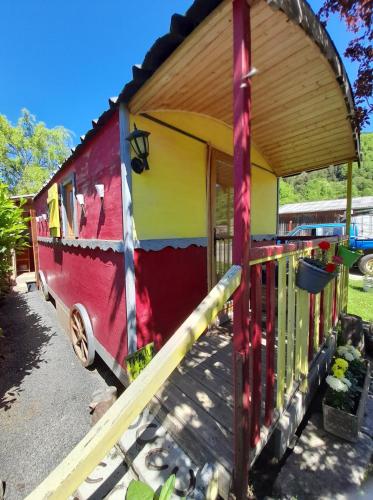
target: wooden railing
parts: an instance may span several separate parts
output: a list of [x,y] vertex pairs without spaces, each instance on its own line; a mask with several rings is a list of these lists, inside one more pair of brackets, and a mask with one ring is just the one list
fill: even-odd
[[83,439],[64,460],[26,499],[31,500],[56,499],[65,500],[71,495],[118,441],[119,439],[158,391],[173,371],[183,359],[193,345],[217,315],[240,284],[242,271],[240,266],[233,266],[162,348],[148,365]]
[[[311,294],[294,286],[299,257],[317,255],[320,251],[317,244],[324,239],[252,248],[250,252],[250,297],[251,351],[253,380],[252,385],[251,422],[251,446],[256,447],[261,440],[261,435],[267,433],[297,388],[306,389],[308,371],[310,365],[337,323],[339,313],[347,308],[347,287],[348,273],[342,265],[340,273],[320,294]],[[327,238],[330,243],[329,257],[335,254],[338,244],[344,244],[343,240],[336,238]]]
[[217,279],[220,279],[227,271],[231,267],[232,263],[233,247],[233,237],[228,235],[224,236],[215,236],[215,247],[214,251],[215,255],[215,268]]

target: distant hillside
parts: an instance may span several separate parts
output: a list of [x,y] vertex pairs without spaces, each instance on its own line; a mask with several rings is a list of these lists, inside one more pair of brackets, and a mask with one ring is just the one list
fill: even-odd
[[[280,205],[304,201],[311,201],[346,198],[346,188],[347,166],[329,167],[329,168],[314,172],[301,174],[280,180]],[[373,133],[366,133],[361,135],[361,148],[363,155],[362,162],[360,168],[354,163],[352,193],[353,197],[373,195]]]

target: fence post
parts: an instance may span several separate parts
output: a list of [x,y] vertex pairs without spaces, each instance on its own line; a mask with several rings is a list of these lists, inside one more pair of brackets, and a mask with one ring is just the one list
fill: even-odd
[[251,179],[250,142],[251,82],[248,76],[251,66],[250,13],[250,8],[246,0],[233,0],[233,100],[234,180],[234,223],[233,262],[242,266],[242,277],[240,286],[234,295],[233,307],[234,311],[233,338],[233,347],[234,399],[235,403],[234,414],[234,479],[233,489],[238,500],[246,498],[246,494],[248,481],[250,421],[250,407],[249,349],[249,266],[250,226],[250,189]]

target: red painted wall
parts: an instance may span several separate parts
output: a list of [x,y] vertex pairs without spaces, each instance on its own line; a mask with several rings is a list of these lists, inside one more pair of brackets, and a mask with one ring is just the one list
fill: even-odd
[[135,250],[136,301],[136,308],[138,339],[139,348],[154,340],[157,350],[169,338],[206,295],[207,291],[207,248],[192,246],[185,249],[175,249],[168,247],[160,251],[153,251]]
[[[118,113],[115,113],[108,121],[84,147],[76,158],[65,168],[57,174],[53,182],[60,182],[72,172],[76,172],[76,182],[77,192],[85,195],[85,217],[81,213],[80,206],[77,207],[78,217],[79,237],[90,239],[122,239],[121,177],[120,172],[119,127]],[[35,199],[36,216],[47,213],[47,188]],[[95,184],[105,184],[105,196],[103,205],[96,193]],[[42,236],[49,236],[47,221],[38,222],[38,234]]]
[[[58,245],[52,245],[39,242],[39,250],[40,266],[52,290],[69,309],[76,303],[81,303],[86,307],[92,322],[95,336],[111,355],[121,364],[127,354],[126,321],[126,312],[124,282],[124,255],[111,251],[91,250]],[[81,212],[80,207],[76,206],[78,213],[79,239],[104,239],[119,240],[123,239],[122,226],[121,185],[118,113],[115,113],[84,147],[76,158],[60,172],[56,176],[53,182],[60,182],[71,173],[75,171],[77,192],[85,195],[85,217]],[[35,200],[36,216],[47,213],[47,188]],[[47,221],[37,223],[39,236],[49,236]],[[96,193],[95,184],[105,184],[105,195],[103,205]]]
[[123,254],[111,251],[91,250],[64,246],[39,243],[40,269],[44,272],[48,284],[69,309],[76,303],[81,303],[86,307],[91,320],[95,336],[111,355],[122,365],[127,352],[126,327],[126,312],[124,282],[124,263]]
[[[91,250],[39,242],[40,266],[52,291],[70,308],[76,303],[81,303],[86,307],[92,322],[95,336],[113,357],[122,365],[127,352],[124,256],[111,251]],[[135,250],[136,299],[138,343],[139,348],[154,340],[157,349],[169,338],[205,296],[207,291],[207,249],[195,246],[184,249],[166,248],[160,251]],[[77,192],[85,195],[86,214],[84,218],[78,209],[79,237],[86,239],[122,239],[122,221],[118,115],[116,114],[103,127],[81,152],[53,181],[60,182],[70,173],[75,172]],[[47,188],[35,201],[36,215],[47,213]],[[103,209],[94,187],[98,183],[105,184],[105,195]],[[38,235],[49,236],[47,221],[40,221],[38,225]]]

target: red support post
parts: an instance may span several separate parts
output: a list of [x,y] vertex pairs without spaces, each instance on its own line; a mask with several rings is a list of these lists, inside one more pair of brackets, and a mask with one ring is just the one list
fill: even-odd
[[272,423],[273,418],[274,402],[275,370],[275,310],[276,306],[275,301],[275,261],[270,261],[266,263],[266,392],[265,415],[264,423],[268,428]]
[[250,10],[247,0],[233,0],[233,111],[234,119],[233,128],[234,150],[234,222],[233,263],[242,266],[242,277],[240,286],[234,295],[233,302],[234,319],[233,328],[233,349],[234,397],[235,401],[234,416],[234,490],[237,500],[246,498],[248,479],[250,435],[249,425],[250,419],[249,338],[249,267],[251,184],[250,141],[251,83],[247,76],[251,67]]
[[252,395],[252,400],[251,404],[252,408],[251,437],[251,446],[255,447],[260,438],[260,420],[262,392],[262,362],[261,364],[262,347],[262,264],[257,264],[251,267],[250,278],[251,282],[250,297],[251,321],[251,330],[250,328],[253,366]]

